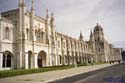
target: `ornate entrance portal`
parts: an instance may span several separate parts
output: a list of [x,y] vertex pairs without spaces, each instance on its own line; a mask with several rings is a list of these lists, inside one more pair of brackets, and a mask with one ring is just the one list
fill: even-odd
[[40,68],[46,66],[46,53],[43,51],[41,51],[38,55],[37,60],[38,68]]

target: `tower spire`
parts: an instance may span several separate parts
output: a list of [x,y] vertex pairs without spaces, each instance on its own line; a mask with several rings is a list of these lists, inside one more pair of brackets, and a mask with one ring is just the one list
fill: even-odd
[[92,30],[91,28],[90,37],[90,41],[94,41],[94,35]]
[[25,0],[19,0],[19,6],[25,6]]
[[22,3],[25,3],[25,0],[22,0]]
[[83,37],[81,29],[80,31],[80,35],[79,40],[82,41],[83,41]]
[[49,40],[48,35],[49,35],[48,30],[49,32],[48,27],[48,23],[49,25],[48,20],[49,16],[48,13],[48,9],[46,9],[46,25],[45,23],[46,27],[45,30],[46,28],[46,38],[47,44]]
[[49,17],[48,13],[48,9],[46,9],[46,19],[50,18]]
[[34,0],[32,0],[31,12],[32,11],[34,11]]
[[54,15],[55,14],[51,13],[51,17],[50,24],[51,22],[51,27],[54,28]]
[[93,35],[92,30],[91,28],[91,31],[90,36],[92,36]]
[[51,13],[51,22],[55,21],[54,20],[54,15],[55,14]]
[[97,22],[96,25],[99,26],[99,22]]

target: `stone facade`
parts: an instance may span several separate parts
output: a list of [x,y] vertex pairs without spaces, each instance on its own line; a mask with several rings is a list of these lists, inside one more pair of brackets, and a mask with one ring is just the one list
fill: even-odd
[[[35,15],[34,2],[33,0],[32,3],[31,11],[27,11],[26,5],[24,0],[20,0],[19,2],[19,6],[17,9],[4,12],[3,11],[0,15],[0,70],[7,69],[15,69],[26,68],[24,69],[33,68],[38,68],[48,66],[69,65],[78,63],[89,62],[107,62],[115,60],[116,57],[114,55],[115,51],[112,45],[107,42],[104,37],[103,29],[98,23],[95,27],[93,31],[91,31],[90,37],[90,41],[85,41],[83,37],[82,32],[80,32],[80,36],[79,39],[76,39],[66,35],[65,34],[56,32],[55,29],[54,17],[53,12],[49,18],[48,9],[46,12],[46,18],[43,18]],[[120,53],[117,53],[117,58],[121,56]],[[121,60],[121,58],[118,59]]]
[[[122,49],[117,48],[113,48],[114,53],[113,51],[114,55],[114,61],[118,61],[122,60],[122,54],[121,56],[122,50]],[[121,55],[120,57],[118,56]]]

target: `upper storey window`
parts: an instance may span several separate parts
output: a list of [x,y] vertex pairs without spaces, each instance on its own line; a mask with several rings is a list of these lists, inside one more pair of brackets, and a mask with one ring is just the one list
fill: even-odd
[[58,48],[60,48],[60,41],[58,39]]
[[36,41],[39,42],[44,43],[45,37],[44,31],[43,33],[40,29],[35,31],[36,37]]
[[30,32],[28,28],[26,30],[27,35],[27,39],[30,40]]
[[67,43],[63,42],[64,48],[66,48],[66,44]]
[[39,33],[41,32],[37,33],[36,38],[39,43],[40,41],[40,37],[41,33]]
[[100,38],[98,36],[98,41],[100,41]]
[[68,44],[68,48],[71,49],[71,45],[69,40]]
[[5,30],[4,34],[4,38],[9,40],[10,38],[10,31],[8,27],[6,27]]

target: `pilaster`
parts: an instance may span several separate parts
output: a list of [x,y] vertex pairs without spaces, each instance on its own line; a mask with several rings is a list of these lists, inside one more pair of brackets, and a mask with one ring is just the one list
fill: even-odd
[[38,68],[37,60],[38,54],[36,52],[34,55],[34,68]]
[[27,52],[25,55],[25,69],[28,69],[29,67],[29,60],[28,56],[29,56]]
[[0,71],[2,69],[3,59],[3,55],[4,54],[0,53]]

